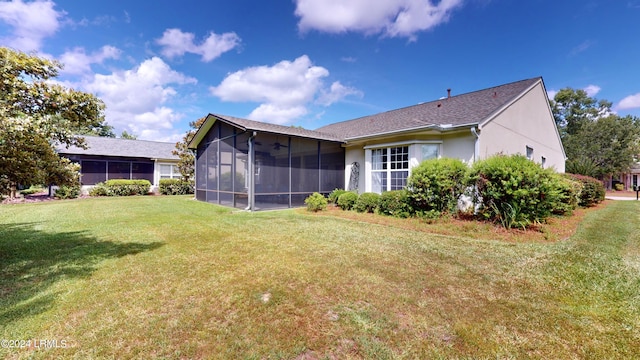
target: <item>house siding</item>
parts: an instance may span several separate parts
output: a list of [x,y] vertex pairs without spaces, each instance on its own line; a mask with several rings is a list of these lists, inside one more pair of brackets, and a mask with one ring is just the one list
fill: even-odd
[[500,153],[509,155],[514,154],[521,154],[526,155],[526,147],[533,148],[533,160],[538,163],[542,163],[542,158],[545,157],[545,167],[553,167],[557,172],[565,172],[565,157],[556,127],[542,83],[540,82],[533,87],[517,101],[511,104],[496,116],[480,126],[480,158],[486,158],[492,155]]

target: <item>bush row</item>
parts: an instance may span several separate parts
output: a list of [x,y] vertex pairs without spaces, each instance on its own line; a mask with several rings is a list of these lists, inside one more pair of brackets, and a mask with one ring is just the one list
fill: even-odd
[[159,185],[159,190],[160,194],[165,195],[185,195],[194,193],[194,185],[192,182],[186,181],[179,179],[161,179]]
[[578,205],[584,207],[588,207],[593,206],[600,202],[604,200],[606,192],[602,182],[594,178],[587,176],[575,174],[564,174],[565,177],[578,183],[581,184],[580,190],[578,198]]
[[426,160],[413,170],[408,180],[406,190],[401,190],[385,192],[381,195],[370,193],[358,194],[339,189],[334,190],[329,196],[329,201],[346,210],[355,210],[361,212],[376,212],[386,215],[400,217],[418,216],[430,218],[438,217],[444,214],[457,215],[459,211],[471,211],[481,218],[498,223],[507,228],[524,227],[534,223],[544,222],[549,216],[569,214],[578,206],[591,206],[603,200],[605,192],[603,184],[598,180],[588,177],[570,174],[561,175],[550,169],[545,169],[521,155],[498,155],[475,163],[470,167],[456,159],[438,159]]
[[122,196],[145,195],[150,192],[151,184],[148,180],[137,180],[116,179],[112,180],[108,180],[104,182],[96,184],[89,192],[89,196]]

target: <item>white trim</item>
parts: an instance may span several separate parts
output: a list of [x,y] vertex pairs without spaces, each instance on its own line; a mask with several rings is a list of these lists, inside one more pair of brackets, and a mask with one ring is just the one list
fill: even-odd
[[393,147],[418,144],[443,144],[443,140],[408,140],[406,141],[395,142],[389,143],[385,143],[370,145],[365,146],[364,149],[367,150],[373,149]]

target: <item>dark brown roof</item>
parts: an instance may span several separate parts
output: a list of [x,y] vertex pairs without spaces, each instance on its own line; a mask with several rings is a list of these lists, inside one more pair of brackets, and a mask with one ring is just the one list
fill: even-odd
[[490,117],[506,105],[514,100],[533,85],[542,80],[537,77],[455,96],[390,111],[324,126],[316,130],[323,133],[333,134],[345,140],[354,139],[429,127],[438,127],[443,128],[479,124]]

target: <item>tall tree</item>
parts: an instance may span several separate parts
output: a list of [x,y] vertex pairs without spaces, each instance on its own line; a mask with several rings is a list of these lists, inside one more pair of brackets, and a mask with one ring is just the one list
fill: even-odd
[[70,184],[78,180],[78,166],[59,157],[54,147],[58,145],[84,147],[84,139],[74,135],[80,132],[102,128],[104,124],[104,103],[93,95],[69,89],[51,82],[57,75],[62,66],[60,63],[20,52],[4,47],[0,47],[0,193],[6,193],[17,185],[46,184],[55,183],[59,185]]
[[640,119],[630,116],[620,117],[611,111],[612,102],[604,100],[598,100],[590,96],[583,90],[574,90],[570,88],[566,88],[559,91],[550,102],[556,124],[561,135],[567,158],[566,171],[601,178],[609,175],[628,171],[633,164],[639,160],[640,152]]
[[565,135],[572,135],[578,132],[581,127],[585,124],[612,113],[611,109],[612,103],[605,100],[598,100],[594,97],[590,97],[587,92],[581,89],[575,90],[571,88],[565,88],[558,91],[550,103],[554,117],[562,138],[564,139]]
[[176,143],[176,150],[173,150],[173,154],[179,157],[180,159],[177,165],[184,181],[192,181],[195,173],[194,163],[195,161],[195,155],[188,147],[196,132],[207,118],[203,117],[195,121],[190,122],[189,125],[191,129],[185,134],[182,141]]

